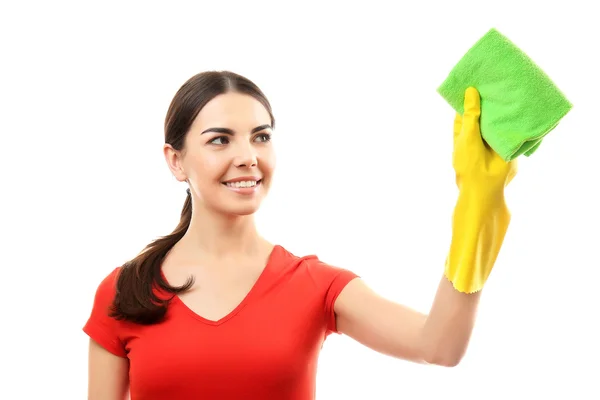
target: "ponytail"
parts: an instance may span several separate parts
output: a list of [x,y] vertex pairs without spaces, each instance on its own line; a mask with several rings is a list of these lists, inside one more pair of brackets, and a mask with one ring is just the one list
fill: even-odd
[[151,324],[159,322],[164,316],[171,298],[167,299],[158,297],[153,289],[157,288],[164,292],[174,295],[181,293],[189,289],[193,284],[193,278],[189,279],[184,285],[178,287],[170,286],[163,277],[161,271],[162,263],[167,254],[172,248],[185,234],[190,224],[192,215],[192,205],[190,191],[188,187],[187,196],[181,214],[180,222],[171,234],[157,239],[145,247],[143,251],[137,256],[123,265],[119,272],[116,287],[116,294],[111,307],[110,316],[118,320],[125,320],[140,324]]

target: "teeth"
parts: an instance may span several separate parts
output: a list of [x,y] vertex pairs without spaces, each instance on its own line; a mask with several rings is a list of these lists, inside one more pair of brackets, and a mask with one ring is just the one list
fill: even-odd
[[227,186],[235,188],[243,188],[252,187],[256,186],[257,182],[258,181],[242,181],[238,182],[230,182],[226,183]]

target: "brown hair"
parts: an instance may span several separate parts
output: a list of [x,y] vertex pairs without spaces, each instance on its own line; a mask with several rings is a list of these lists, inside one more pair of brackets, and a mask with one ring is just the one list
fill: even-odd
[[[178,287],[170,286],[161,273],[162,262],[170,250],[185,234],[190,224],[192,213],[191,195],[189,191],[183,207],[179,223],[171,234],[158,238],[149,244],[133,259],[127,262],[121,267],[116,284],[116,294],[111,307],[110,316],[119,320],[125,320],[141,324],[152,324],[160,321],[164,316],[172,296],[187,290],[194,284],[191,276],[184,285]],[[263,92],[249,79],[230,71],[207,71],[195,75],[182,85],[175,95],[168,109],[164,125],[165,141],[178,151],[184,150],[186,135],[197,115],[208,102],[218,95],[230,92],[236,92],[252,96],[266,108],[271,118],[271,125],[274,129],[275,122],[270,104]],[[172,294],[168,298],[158,297],[155,291],[158,287],[163,293]]]

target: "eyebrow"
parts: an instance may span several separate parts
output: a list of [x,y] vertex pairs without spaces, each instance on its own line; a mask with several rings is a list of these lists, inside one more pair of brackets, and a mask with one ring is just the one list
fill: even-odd
[[[203,134],[210,132],[221,133],[223,134],[234,135],[234,131],[232,129],[219,127],[213,127],[207,129],[200,133]],[[272,129],[271,125],[267,124],[266,124],[258,126],[252,129],[251,134],[253,134],[262,130],[268,129]]]

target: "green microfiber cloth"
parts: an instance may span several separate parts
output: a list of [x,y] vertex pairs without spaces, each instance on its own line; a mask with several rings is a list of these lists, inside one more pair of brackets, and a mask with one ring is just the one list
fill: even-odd
[[572,105],[544,72],[521,50],[506,37],[493,28],[471,47],[454,67],[437,91],[458,113],[463,114],[464,91],[472,85],[479,91],[481,102],[480,128],[482,136],[489,146],[507,162],[523,154],[529,156],[537,150],[545,136],[558,125],[559,121],[570,111]]

